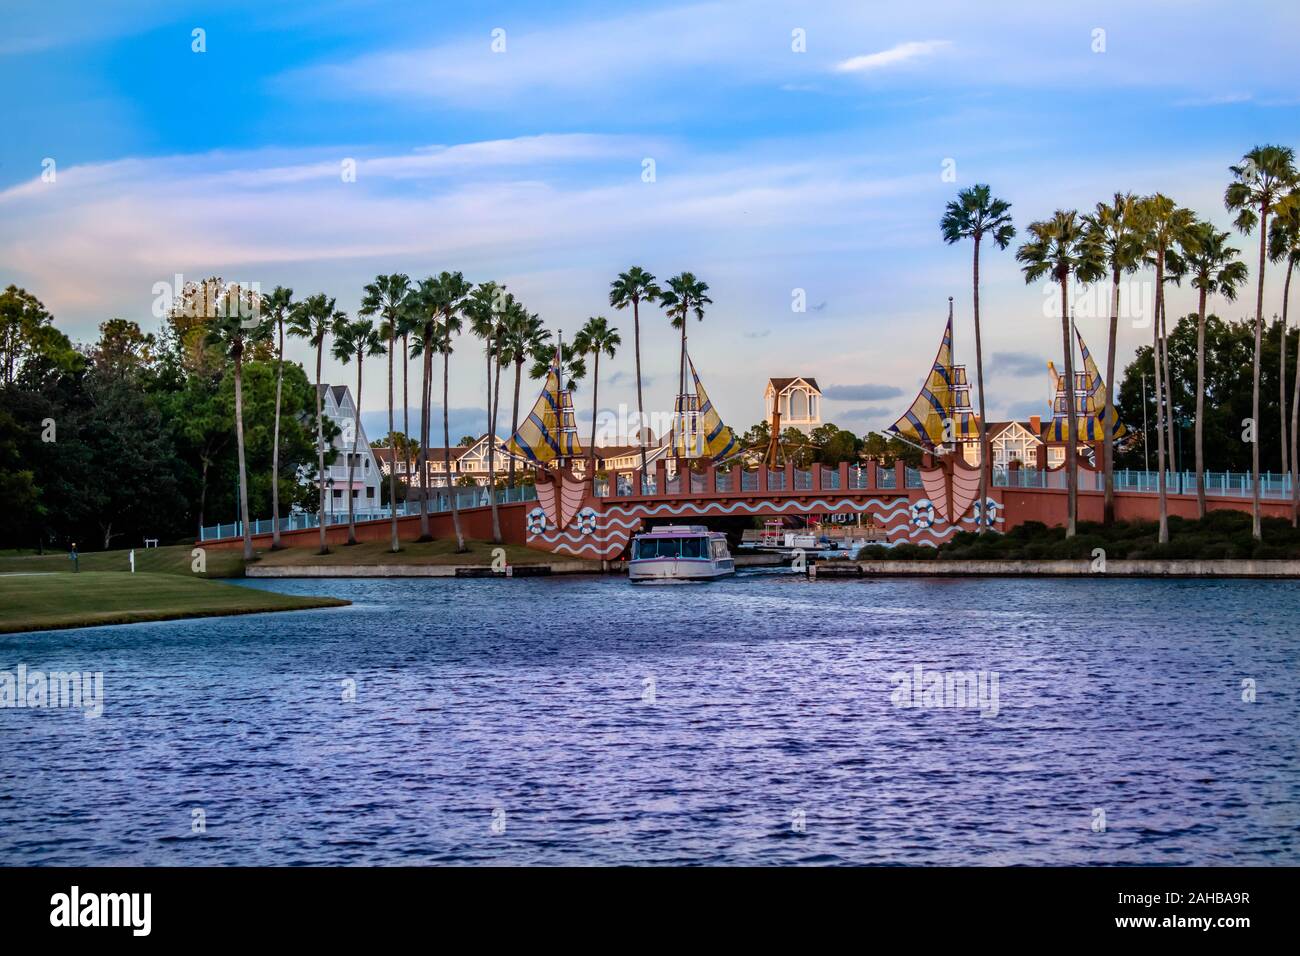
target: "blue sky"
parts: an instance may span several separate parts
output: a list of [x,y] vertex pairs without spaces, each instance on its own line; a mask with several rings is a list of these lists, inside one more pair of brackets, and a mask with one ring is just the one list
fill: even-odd
[[[0,94],[7,133],[0,143],[0,281],[31,288],[75,339],[90,340],[99,321],[122,315],[153,328],[154,283],[209,274],[332,295],[354,309],[363,284],[379,272],[463,270],[470,279],[503,281],[554,327],[570,333],[594,313],[617,320],[630,347],[631,316],[608,309],[608,281],[634,263],[665,277],[687,268],[711,283],[714,305],[691,331],[694,360],[724,416],[742,429],[762,417],[761,388],[768,375],[815,375],[828,392],[827,418],[859,432],[888,425],[914,393],[937,342],[949,294],[955,298],[959,357],[972,364],[969,246],[945,247],[936,227],[944,204],[962,186],[984,181],[1010,202],[1019,228],[1059,207],[1088,209],[1117,190],[1163,191],[1226,228],[1221,199],[1229,164],[1257,142],[1295,143],[1300,96],[1293,46],[1300,14],[1291,3],[1094,3],[1077,10],[1050,3],[852,3],[558,4],[180,3],[8,3],[0,52]],[[1041,287],[1025,287],[1010,250],[984,256],[984,307],[990,418],[1030,414],[1046,404],[1045,362],[1060,342]],[[665,319],[654,310],[643,316],[648,405],[669,408],[677,354]],[[453,405],[468,432],[485,397],[468,341],[453,368]],[[603,366],[602,407],[633,401],[631,347]],[[1100,350],[1105,322],[1080,303],[1080,330]],[[1125,359],[1149,332],[1124,322],[1120,338]],[[1273,275],[1267,309],[1280,310],[1280,276]],[[805,289],[808,311],[792,312],[793,289]],[[1191,309],[1191,293],[1175,290],[1171,308]],[[205,30],[206,53],[192,52],[192,30]],[[371,388],[363,406],[383,408],[382,388]],[[44,159],[56,161],[55,182],[40,180]],[[346,159],[357,162],[355,183],[339,175]],[[1223,315],[1240,316],[1248,306],[1216,304]],[[504,30],[505,51],[493,52],[493,30]],[[642,181],[644,160],[655,161],[655,181]],[[1238,237],[1251,264],[1254,239]]]

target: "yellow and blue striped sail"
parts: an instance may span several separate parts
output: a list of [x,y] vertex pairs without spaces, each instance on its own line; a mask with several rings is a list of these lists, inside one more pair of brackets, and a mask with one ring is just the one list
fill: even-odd
[[[979,416],[970,409],[964,390],[968,387],[963,366],[954,366],[952,351],[952,321],[951,316],[947,323],[941,344],[926,382],[909,410],[887,430],[926,449],[933,449],[951,441],[964,442],[979,440]],[[951,434],[945,435],[945,421],[952,421]]]
[[[1083,359],[1083,375],[1076,374],[1078,390],[1084,393],[1075,397],[1082,405],[1075,410],[1078,416],[1077,441],[1092,443],[1104,441],[1106,416],[1106,385],[1089,350],[1076,328],[1075,333]],[[1044,436],[1047,441],[1058,442],[1067,441],[1068,425],[1068,414],[1065,407],[1064,376],[1057,374],[1053,363],[1048,362],[1054,385],[1053,419]],[[1112,408],[1110,422],[1115,438],[1121,437],[1127,431],[1119,421],[1117,412]]]
[[696,421],[696,433],[697,457],[706,457],[715,462],[720,462],[737,454],[742,450],[738,439],[733,430],[724,424],[720,416],[712,404],[695,369],[692,361],[688,359],[693,379],[697,402]]
[[558,351],[552,362],[535,405],[506,444],[506,451],[537,465],[546,465],[559,458],[577,458],[584,454],[578,439],[570,391],[562,389]]

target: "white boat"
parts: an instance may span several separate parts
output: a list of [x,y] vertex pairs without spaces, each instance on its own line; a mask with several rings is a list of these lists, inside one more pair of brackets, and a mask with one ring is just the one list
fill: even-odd
[[734,562],[727,545],[726,536],[719,532],[712,532],[704,526],[688,525],[669,525],[633,537],[629,565],[629,581],[707,580],[734,574]]

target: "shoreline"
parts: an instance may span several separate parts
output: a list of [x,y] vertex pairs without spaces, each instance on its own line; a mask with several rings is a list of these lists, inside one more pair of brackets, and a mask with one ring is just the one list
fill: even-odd
[[823,562],[809,565],[808,578],[875,577],[1090,577],[1118,578],[1247,579],[1284,580],[1300,578],[1300,559],[1117,559],[1106,562],[1103,570],[1095,569],[1091,559],[1008,560],[884,560],[849,562]]

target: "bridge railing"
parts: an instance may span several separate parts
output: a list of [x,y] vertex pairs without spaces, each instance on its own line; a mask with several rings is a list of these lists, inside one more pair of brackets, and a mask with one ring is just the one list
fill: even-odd
[[820,466],[821,472],[821,489],[831,491],[837,491],[841,489],[840,480],[840,470],[837,468],[831,468]]
[[891,468],[887,468],[877,465],[875,475],[877,488],[886,489],[897,489],[897,473],[895,469]]
[[[994,469],[993,482],[995,487],[1064,489],[1068,486],[1065,469],[1047,470],[1021,468],[1016,470]],[[1205,476],[1206,495],[1219,497],[1253,498],[1253,482],[1251,473],[1207,472]],[[1158,493],[1160,472],[1152,471],[1121,469],[1114,472],[1116,492]],[[1291,475],[1268,472],[1260,476],[1260,494],[1262,499],[1287,500],[1292,496]],[[1195,495],[1197,491],[1195,471],[1167,471],[1165,477],[1167,495]],[[1104,491],[1104,476],[1102,472],[1079,468],[1079,489],[1087,491]]]
[[[454,489],[457,507],[463,509],[488,506],[492,501],[485,487]],[[280,532],[319,528],[319,518],[316,512],[297,512],[280,518]],[[243,536],[243,522],[236,521],[201,527],[200,541]],[[513,489],[503,488],[497,489],[496,495],[498,504],[536,500],[536,491],[533,485],[521,485]],[[450,511],[452,495],[445,491],[431,492],[428,504],[429,514]],[[389,509],[377,510],[355,511],[354,517],[357,522],[387,520],[393,515]],[[271,534],[276,523],[271,518],[250,520],[250,530],[253,535]],[[327,528],[348,524],[348,515],[345,509],[326,512],[325,521]],[[396,510],[397,517],[418,515],[420,511],[419,501],[398,503]]]

